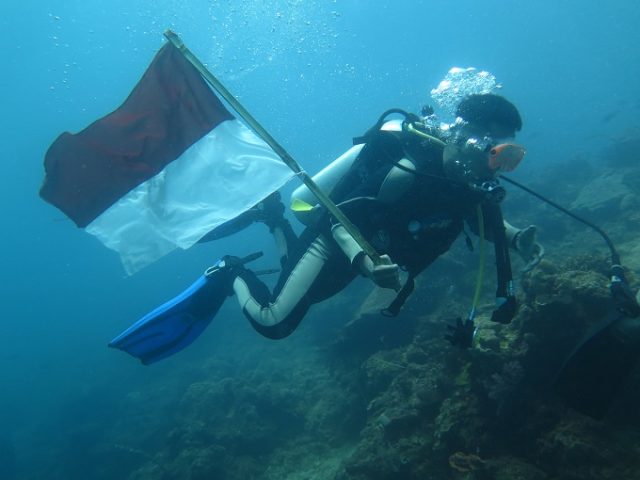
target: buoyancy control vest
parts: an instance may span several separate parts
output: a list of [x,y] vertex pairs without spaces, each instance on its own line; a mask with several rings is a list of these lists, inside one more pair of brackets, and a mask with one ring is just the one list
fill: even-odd
[[[378,121],[365,135],[354,140],[355,145],[318,173],[314,179],[358,227],[379,253],[387,254],[409,272],[409,281],[387,313],[395,316],[413,288],[413,278],[449,249],[464,228],[464,221],[474,216],[477,206],[485,201],[483,195],[463,184],[450,180],[443,174],[442,155],[445,144],[437,129],[420,124],[418,117],[394,109],[383,114]],[[310,191],[302,185],[292,193],[292,208],[297,218],[305,225],[312,225],[325,215]],[[378,197],[394,170],[403,171],[413,179],[412,185],[392,203],[381,202]],[[497,266],[502,272],[499,290],[502,296],[507,284],[511,284],[510,264]],[[490,224],[488,229],[491,237],[504,237],[504,227]],[[498,242],[503,261],[509,262],[506,241]],[[403,113],[406,119],[385,121],[389,113]]]

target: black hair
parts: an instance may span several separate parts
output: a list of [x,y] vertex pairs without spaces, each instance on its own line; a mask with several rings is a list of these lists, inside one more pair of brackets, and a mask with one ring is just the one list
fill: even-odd
[[493,94],[474,94],[468,96],[461,101],[456,110],[456,116],[461,118],[466,122],[484,125],[491,123],[496,123],[512,129],[514,133],[521,130],[522,126],[522,120],[516,107],[510,102],[501,96]]

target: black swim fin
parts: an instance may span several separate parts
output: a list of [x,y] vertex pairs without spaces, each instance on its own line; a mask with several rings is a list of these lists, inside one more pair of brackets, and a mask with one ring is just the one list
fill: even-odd
[[263,254],[260,252],[241,259],[234,257],[224,257],[211,267],[188,288],[179,295],[158,307],[143,317],[109,343],[109,347],[120,349],[141,360],[143,364],[147,365],[172,355],[190,345],[204,330],[215,316],[227,297],[232,294],[232,285],[238,267],[259,257]]
[[554,383],[554,389],[571,408],[598,420],[603,418],[627,380],[640,358],[640,341],[636,336],[623,335],[619,329],[621,322],[631,322],[640,321],[615,311],[609,314],[593,331],[589,333],[567,359]]

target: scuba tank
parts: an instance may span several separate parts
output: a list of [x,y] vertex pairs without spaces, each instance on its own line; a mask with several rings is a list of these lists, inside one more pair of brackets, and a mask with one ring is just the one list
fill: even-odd
[[[327,195],[331,196],[332,191],[337,183],[349,170],[358,156],[364,145],[355,145],[333,161],[319,172],[311,178]],[[302,184],[291,194],[291,208],[295,216],[300,222],[306,226],[312,225],[317,217],[317,213],[319,209],[319,205],[316,198],[306,185]]]
[[[325,167],[312,177],[313,181],[330,197],[334,188],[343,177],[350,169],[364,147],[365,143],[363,142],[352,147]],[[291,208],[295,216],[303,225],[308,226],[313,225],[320,214],[320,207],[316,198],[304,183],[294,190],[291,196]],[[380,128],[381,131],[398,132],[402,132],[402,120],[396,119],[385,122]]]

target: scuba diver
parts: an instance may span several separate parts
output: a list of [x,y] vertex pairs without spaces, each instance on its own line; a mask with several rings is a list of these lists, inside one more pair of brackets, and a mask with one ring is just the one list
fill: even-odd
[[[280,253],[281,273],[273,292],[244,263],[255,258],[224,257],[182,295],[151,312],[111,342],[110,346],[123,349],[148,364],[177,352],[193,341],[211,320],[227,296],[235,295],[243,312],[255,330],[271,339],[283,339],[295,330],[311,306],[337,294],[359,275],[367,277],[380,287],[397,290],[396,298],[383,314],[395,317],[414,287],[414,278],[448,250],[459,235],[468,229],[494,242],[498,283],[493,321],[505,324],[510,322],[516,311],[509,253],[512,249],[520,254],[530,269],[542,259],[545,250],[536,240],[536,227],[516,228],[503,220],[499,206],[506,193],[497,178],[498,172],[514,170],[526,153],[523,147],[510,143],[523,124],[517,108],[502,96],[489,93],[469,95],[458,104],[454,125],[437,125],[432,110],[426,109],[421,117],[396,109],[387,111],[365,135],[354,140],[353,147],[313,178],[341,209],[381,256],[373,259],[334,217],[318,204],[306,186],[299,187],[292,195],[292,210],[306,228],[298,238],[284,215],[285,209],[277,192],[230,223],[204,237],[205,241],[229,235],[256,221],[266,224],[275,238]],[[475,328],[471,314],[467,321],[458,320],[446,337],[454,345],[464,348],[471,347]],[[400,270],[408,272],[403,286],[400,280]],[[386,120],[392,114],[405,118]]]
[[[457,122],[448,129],[432,125],[428,117],[421,118],[396,109],[386,112],[364,136],[354,140],[357,145],[335,162],[347,164],[347,171],[327,189],[331,198],[346,214],[381,255],[382,262],[375,263],[345,229],[318,205],[311,207],[311,193],[302,186],[292,196],[294,213],[308,227],[298,239],[282,213],[285,209],[272,197],[262,209],[264,222],[274,235],[281,254],[282,275],[272,293],[251,270],[236,263],[233,290],[244,313],[256,331],[269,338],[284,338],[293,332],[311,306],[338,293],[358,275],[367,277],[380,287],[398,290],[396,300],[384,313],[395,316],[413,288],[413,279],[448,249],[468,224],[472,232],[478,233],[477,206],[482,209],[488,238],[495,243],[498,255],[499,307],[494,313],[493,320],[507,324],[516,312],[508,248],[519,252],[530,268],[539,262],[545,251],[536,240],[536,226],[518,229],[503,221],[499,206],[505,191],[496,179],[497,172],[513,170],[524,156],[524,149],[509,142],[522,127],[522,120],[515,106],[503,97],[493,94],[477,94],[466,97],[457,107]],[[456,346],[470,347],[473,327],[460,321],[447,338]],[[401,288],[399,277],[401,268],[408,273],[407,281]],[[391,113],[405,116],[403,121],[385,121]],[[325,189],[321,172],[317,181]]]

